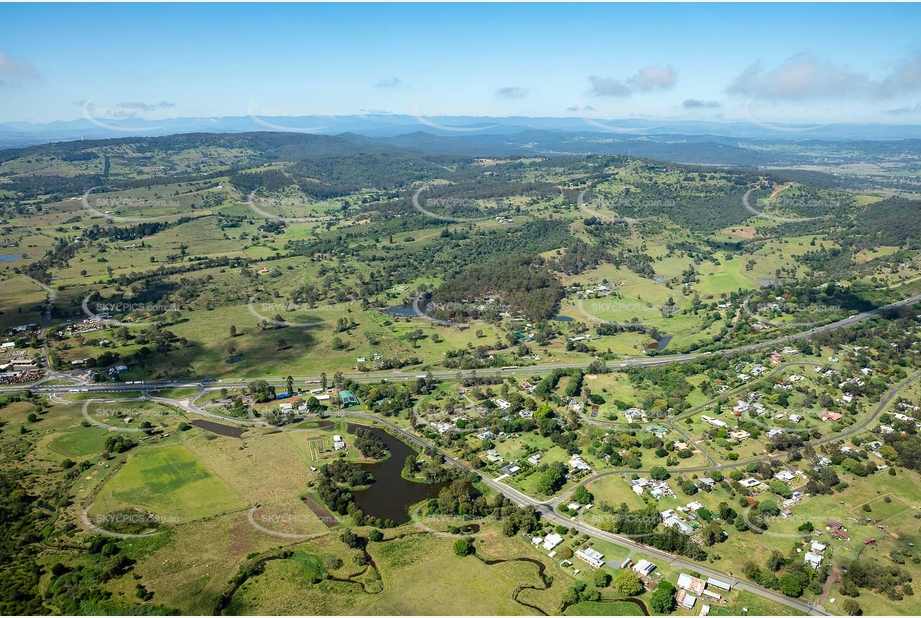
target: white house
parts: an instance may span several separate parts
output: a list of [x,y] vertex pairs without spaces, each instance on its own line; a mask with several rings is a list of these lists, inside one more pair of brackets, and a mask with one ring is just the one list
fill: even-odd
[[657,566],[647,560],[641,558],[637,563],[633,565],[632,570],[639,575],[648,577],[656,568]]
[[552,550],[563,542],[563,537],[558,534],[554,533],[547,536],[544,540],[542,545],[544,549],[548,550],[548,551]]
[[810,551],[805,553],[805,562],[809,564],[814,569],[818,569],[821,565],[823,561],[823,556]]
[[577,550],[575,553],[576,556],[593,567],[598,568],[604,566],[604,554],[591,548]]

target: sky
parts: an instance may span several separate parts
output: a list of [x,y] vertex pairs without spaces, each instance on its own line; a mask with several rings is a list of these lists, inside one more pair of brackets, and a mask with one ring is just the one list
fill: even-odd
[[838,122],[921,123],[921,5],[905,4],[277,4],[0,4],[0,121],[45,122],[83,118],[161,118],[237,116],[344,115],[378,112],[436,117],[444,115],[735,120],[801,124]]

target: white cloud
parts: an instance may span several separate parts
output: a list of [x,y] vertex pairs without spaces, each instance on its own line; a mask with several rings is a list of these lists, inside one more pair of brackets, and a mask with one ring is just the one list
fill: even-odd
[[405,87],[401,79],[395,75],[391,77],[382,79],[375,84],[375,87],[385,89],[396,89]]
[[20,80],[37,79],[39,76],[36,70],[27,62],[10,57],[0,51],[0,77],[9,78]]
[[630,83],[638,90],[642,92],[646,92],[658,90],[670,90],[674,85],[677,78],[676,72],[669,66],[657,66],[653,65],[642,69],[635,75],[631,78]]
[[175,104],[165,101],[161,101],[157,103],[136,102],[132,102],[123,102],[118,104],[118,107],[127,110],[131,110],[147,112],[159,109],[171,108],[175,107]]
[[916,53],[914,56],[902,62],[887,76],[883,79],[875,89],[877,97],[888,97],[911,93],[921,90],[921,53]]
[[511,87],[504,87],[497,90],[496,95],[502,98],[509,99],[520,99],[526,97],[529,92],[528,88],[517,86],[513,86]]
[[858,96],[880,98],[887,98],[921,91],[921,52],[900,63],[881,79],[872,79],[865,74],[807,54],[795,56],[779,66],[767,70],[759,60],[748,66],[726,89],[726,93],[768,100],[801,100]]
[[625,80],[621,80],[614,78],[606,78],[595,75],[588,77],[592,84],[590,92],[593,96],[629,97],[635,92],[647,92],[669,90],[673,87],[677,79],[677,72],[669,65],[651,65],[640,70],[632,76]]
[[588,77],[592,84],[591,93],[593,96],[600,97],[604,96],[623,97],[630,96],[632,92],[630,88],[625,85],[621,82],[613,78],[604,78],[595,75]]
[[720,108],[721,104],[716,101],[693,99],[686,99],[681,105],[686,109],[709,109]]
[[907,115],[912,114],[921,113],[921,101],[913,107],[904,107],[892,109],[884,110],[883,113],[889,115]]
[[776,68],[765,70],[761,62],[757,61],[745,69],[727,89],[727,93],[749,96],[761,99],[811,99],[848,96],[865,92],[870,84],[866,76],[844,67],[840,67],[831,62],[820,60],[810,55],[803,54],[794,57]]

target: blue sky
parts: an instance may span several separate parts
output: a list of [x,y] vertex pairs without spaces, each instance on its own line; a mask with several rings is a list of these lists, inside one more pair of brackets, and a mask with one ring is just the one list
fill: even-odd
[[450,115],[636,117],[733,120],[752,116],[765,122],[921,122],[921,6],[907,4],[573,5],[541,4],[471,5],[296,4],[119,5],[105,4],[1,4],[0,9],[0,121],[45,122],[80,118],[87,100],[94,116],[143,118],[260,115],[354,114],[373,110],[427,116]]

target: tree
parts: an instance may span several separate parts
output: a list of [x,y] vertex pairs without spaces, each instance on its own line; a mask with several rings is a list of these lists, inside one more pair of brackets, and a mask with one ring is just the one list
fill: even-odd
[[848,598],[843,601],[842,607],[844,611],[847,615],[854,616],[858,616],[862,614],[862,610],[858,602],[853,599]]
[[574,501],[584,505],[590,504],[593,500],[593,496],[584,486],[580,485],[575,489],[573,496]]
[[631,570],[623,569],[614,577],[614,585],[620,592],[626,595],[631,596],[641,593],[645,589],[637,574]]
[[779,586],[781,591],[787,596],[796,598],[801,596],[803,592],[803,586],[797,577],[790,573],[786,573],[779,578]]
[[665,480],[670,476],[666,468],[659,466],[655,466],[650,469],[650,475],[652,479],[659,480]]
[[562,485],[565,479],[562,462],[555,462],[542,473],[537,483],[537,490],[546,495],[551,495]]
[[674,592],[675,590],[673,585],[666,581],[659,583],[657,587],[651,595],[650,604],[652,610],[658,614],[668,614],[672,612],[675,606]]
[[599,570],[594,573],[593,578],[593,582],[596,587],[601,588],[607,587],[611,582],[611,577],[605,570]]
[[383,535],[381,531],[376,529],[369,530],[368,536],[369,540],[373,542],[379,542],[383,539]]
[[286,391],[289,395],[294,393],[294,386],[293,377],[289,374],[286,379]]
[[327,373],[323,372],[320,377],[320,382],[321,388],[326,389],[327,387],[328,382]]
[[229,328],[230,338],[236,337],[237,333],[237,328],[233,325],[232,324]]
[[460,557],[464,557],[474,553],[474,547],[470,539],[465,537],[466,538],[457,539],[454,544],[453,548],[456,555]]

